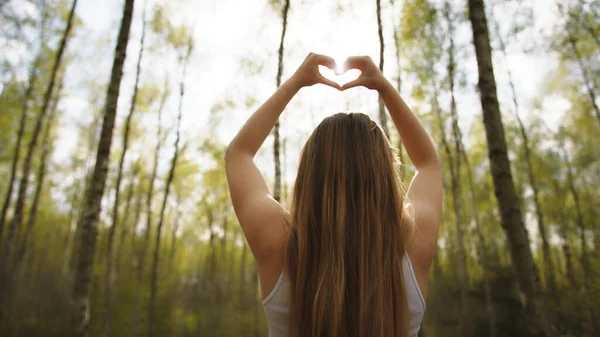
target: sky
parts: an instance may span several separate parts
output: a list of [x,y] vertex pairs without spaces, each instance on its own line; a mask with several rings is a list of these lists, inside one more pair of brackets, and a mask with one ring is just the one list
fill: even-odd
[[[281,23],[280,15],[264,0],[170,0],[171,16],[175,21],[192,25],[196,47],[186,80],[188,94],[184,98],[184,133],[189,137],[206,132],[207,114],[213,105],[225,99],[243,101],[250,95],[259,103],[267,99],[274,91]],[[288,79],[309,51],[332,55],[338,60],[350,55],[370,55],[375,61],[380,56],[376,22],[375,1],[311,1],[292,1],[285,44],[283,80]],[[122,0],[87,1],[82,0],[77,11],[84,25],[71,45],[75,49],[82,45],[90,57],[98,60],[93,69],[89,69],[89,58],[84,56],[80,65],[69,70],[71,81],[69,97],[62,107],[68,111],[61,134],[62,153],[57,153],[57,159],[68,158],[75,136],[72,124],[90,117],[82,111],[90,99],[77,89],[88,76],[108,80],[112,51],[121,16]],[[298,150],[304,139],[293,139],[292,134],[308,134],[324,116],[343,110],[363,111],[375,117],[377,94],[361,88],[341,93],[324,86],[317,86],[303,90],[292,102],[283,117],[282,135],[299,144],[290,147],[290,151]],[[509,102],[504,66],[510,65],[521,100],[525,106],[537,93],[547,72],[555,66],[557,60],[550,55],[522,54],[523,44],[517,41],[509,46],[508,60],[496,59],[498,87],[501,100]],[[135,67],[144,1],[137,0],[119,107],[119,119],[123,118],[127,112]],[[474,86],[477,80],[475,59],[468,59],[458,65],[466,70],[468,86],[457,96],[462,129],[469,130],[474,116],[481,110]],[[387,1],[383,1],[383,14],[386,66],[384,73],[392,81],[396,75],[392,20],[397,24],[401,1],[393,8]],[[223,142],[228,142],[246,119],[253,111],[243,106],[227,112],[226,121],[217,133]],[[536,39],[535,34],[549,27],[548,23],[554,22],[553,13],[545,0],[535,0],[536,25],[524,40]],[[168,62],[149,60],[143,68],[150,68],[159,80],[164,76],[164,68],[168,67],[171,78],[179,78],[178,69]],[[249,74],[240,67],[240,60],[248,60],[265,64],[260,74]],[[459,39],[469,43],[470,31],[458,31]],[[410,74],[404,74],[407,87],[411,87]],[[176,108],[169,110],[171,120],[175,117]],[[501,18],[499,22],[507,27],[511,23]],[[405,93],[405,98],[410,106],[410,96]],[[176,97],[172,97],[170,104],[176,104]],[[500,13],[500,17],[511,13]],[[152,123],[149,117],[145,122]]]
[[[280,14],[265,0],[168,0],[169,17],[176,23],[193,27],[195,48],[188,71],[185,75],[186,92],[183,103],[183,139],[199,140],[207,136],[216,138],[224,144],[228,143],[253,111],[273,93],[276,87],[277,55],[282,24]],[[66,96],[59,105],[64,114],[60,122],[59,138],[53,160],[57,163],[66,163],[76,149],[78,125],[90,123],[94,109],[102,108],[105,92],[97,89],[94,98],[86,88],[88,82],[106,83],[110,76],[114,46],[122,13],[123,0],[79,0],[77,14],[83,25],[76,30],[68,48],[74,59],[66,74]],[[310,51],[325,54],[341,60],[350,55],[368,55],[378,61],[379,55],[375,1],[349,0],[321,1],[311,0],[291,0],[285,46],[283,80],[288,79]],[[522,51],[540,42],[542,35],[549,33],[558,18],[547,0],[533,0],[534,23],[508,45],[507,59],[497,53],[493,56],[501,104],[509,110],[511,99],[505,72],[510,67],[526,120],[534,98],[543,90],[545,77],[557,64],[556,56],[543,50]],[[377,117],[377,93],[361,88],[340,92],[322,85],[303,89],[292,101],[282,116],[282,136],[286,141],[287,160],[283,163],[287,182],[293,182],[300,148],[316,125],[326,116],[341,111],[360,111]],[[476,89],[477,71],[468,22],[458,27],[456,43],[463,44],[468,52],[458,60],[458,67],[466,73],[466,86],[456,94],[461,128],[466,135],[482,109]],[[129,108],[141,33],[141,19],[146,1],[136,0],[134,16],[118,107],[117,127],[121,126]],[[180,79],[180,71],[173,57],[164,57],[159,50],[142,61],[141,83],[162,83],[166,75],[174,90]],[[398,24],[402,1],[396,0],[394,6],[384,0],[382,10],[383,32],[386,45],[384,74],[392,82],[397,75],[392,24]],[[148,154],[147,146],[155,141],[156,111],[139,112],[138,122],[145,126],[151,140],[137,144],[132,153]],[[505,33],[517,15],[515,1],[494,7],[493,12]],[[550,98],[544,102],[548,112],[546,116],[548,124],[556,126],[568,104],[560,98]],[[267,176],[273,176],[272,141],[269,136],[256,163]],[[222,120],[217,130],[210,130],[208,116],[213,106],[226,100],[234,101],[234,107],[220,112]],[[173,125],[177,111],[178,98],[175,89],[165,108],[165,123],[168,129]],[[404,69],[405,100],[411,105],[410,90],[415,87],[410,69]],[[166,170],[171,156],[171,147],[161,157],[161,170]],[[13,52],[16,59],[28,51],[16,48]],[[120,145],[119,133],[114,134],[113,149]],[[250,61],[262,71],[242,66]],[[461,8],[465,1],[455,0],[456,8]],[[21,6],[24,0],[14,0],[11,5]],[[441,104],[446,107],[450,102],[443,96]],[[149,5],[167,0],[147,0]],[[148,41],[150,45],[162,45],[161,41]],[[172,131],[168,143],[173,144]]]

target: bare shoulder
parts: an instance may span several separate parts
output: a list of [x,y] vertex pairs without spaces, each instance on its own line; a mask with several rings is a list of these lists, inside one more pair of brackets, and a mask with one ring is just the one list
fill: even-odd
[[435,254],[437,247],[437,242],[440,224],[439,217],[426,205],[421,205],[417,203],[410,203],[407,208],[410,209],[411,215],[414,222],[414,233],[407,247],[412,260],[420,268],[428,270]]
[[442,201],[443,193],[442,174],[441,167],[438,161],[433,161],[431,164],[420,167],[412,180],[407,193],[406,200],[407,208],[413,219],[415,231],[411,241],[408,245],[407,249],[414,264],[417,274],[423,274],[426,279],[429,269],[436,252],[438,235],[442,214]]
[[242,226],[245,235],[257,265],[263,298],[267,296],[274,287],[283,269],[284,257],[284,251],[287,240],[287,235],[286,222],[289,215],[287,211],[277,202],[269,196],[252,200],[246,209],[247,213],[238,217],[245,220]]
[[438,236],[440,224],[440,219],[435,209],[431,209],[431,206],[427,203],[422,203],[414,202],[407,205],[412,215],[414,223],[414,233],[410,241],[407,246],[407,252],[411,260],[417,281],[424,297],[427,293],[427,286],[429,275],[429,270],[436,253]]

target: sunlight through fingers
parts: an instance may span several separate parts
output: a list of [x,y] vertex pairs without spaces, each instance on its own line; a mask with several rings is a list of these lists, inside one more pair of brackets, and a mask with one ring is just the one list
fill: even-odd
[[[319,66],[319,71],[324,77],[337,83],[340,85],[343,85],[358,78],[360,74],[360,71],[356,69],[352,69],[345,72],[337,76],[333,69],[332,70],[324,66]],[[341,65],[337,62],[337,70],[339,71]]]

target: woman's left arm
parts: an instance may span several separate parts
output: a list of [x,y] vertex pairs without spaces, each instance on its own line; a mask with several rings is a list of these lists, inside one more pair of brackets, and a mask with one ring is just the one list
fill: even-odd
[[334,69],[336,64],[332,58],[325,56],[311,53],[291,78],[282,84],[272,96],[251,116],[229,145],[226,154],[226,173],[232,202],[238,219],[255,258],[259,262],[272,258],[276,250],[280,248],[285,234],[283,222],[287,212],[270,194],[266,181],[254,163],[253,159],[286,106],[298,91],[303,87],[321,83],[341,90],[338,84],[323,77],[318,70],[318,64]]

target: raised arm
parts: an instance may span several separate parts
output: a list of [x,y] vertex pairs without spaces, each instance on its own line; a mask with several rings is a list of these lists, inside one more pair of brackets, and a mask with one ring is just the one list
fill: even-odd
[[253,161],[254,157],[273,127],[276,121],[286,106],[297,92],[303,87],[321,83],[331,86],[339,90],[341,87],[335,83],[322,77],[318,70],[318,65],[323,65],[333,69],[335,62],[331,58],[311,53],[292,77],[281,85],[276,91],[248,120],[228,146],[226,154],[226,172],[231,198],[235,212],[254,256],[260,266],[276,257],[275,251],[280,249],[285,232],[283,222],[286,212],[279,203],[272,198],[265,180]]
[[413,260],[418,259],[418,265],[427,272],[432,261],[437,247],[437,242],[442,213],[442,196],[443,192],[442,181],[442,172],[440,160],[432,141],[416,116],[407,105],[393,86],[386,80],[384,86],[378,90],[388,110],[399,133],[408,154],[417,170],[409,186],[407,193],[407,201],[413,207],[415,214],[415,222],[418,227],[413,242],[408,248]]
[[342,90],[358,86],[363,86],[373,90],[377,90],[385,104],[399,133],[408,154],[416,169],[416,173],[412,180],[407,193],[407,202],[411,204],[415,212],[415,221],[417,228],[416,235],[412,243],[408,248],[412,259],[417,260],[422,269],[428,270],[436,250],[437,244],[437,239],[442,212],[442,173],[440,161],[433,142],[416,116],[407,105],[390,82],[386,80],[382,73],[368,56],[349,57],[344,66],[345,69],[358,69],[362,71],[359,78],[342,86]]

